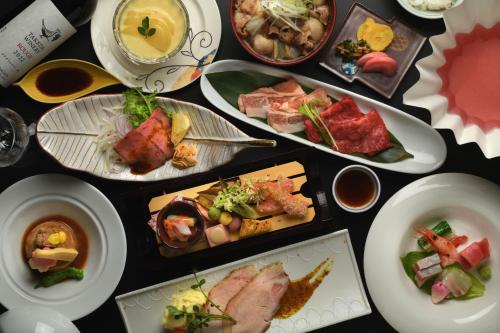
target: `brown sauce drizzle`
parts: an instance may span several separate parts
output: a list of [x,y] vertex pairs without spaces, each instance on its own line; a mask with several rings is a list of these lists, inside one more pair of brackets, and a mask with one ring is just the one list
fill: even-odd
[[281,319],[285,319],[293,315],[303,307],[311,297],[318,286],[322,283],[324,279],[331,271],[331,265],[334,261],[328,257],[320,263],[316,268],[300,279],[291,281],[286,292],[280,301],[280,306],[278,311],[273,318]]
[[21,245],[21,252],[23,259],[25,258],[24,247],[25,242],[28,235],[35,227],[45,222],[52,221],[61,222],[65,224],[71,228],[74,232],[76,236],[78,243],[78,247],[76,250],[78,251],[78,255],[75,259],[71,264],[71,267],[80,268],[80,269],[84,268],[88,255],[88,240],[86,235],[84,231],[80,226],[80,225],[73,220],[67,217],[59,215],[49,215],[51,216],[46,216],[39,219],[34,222],[28,227],[24,233]]

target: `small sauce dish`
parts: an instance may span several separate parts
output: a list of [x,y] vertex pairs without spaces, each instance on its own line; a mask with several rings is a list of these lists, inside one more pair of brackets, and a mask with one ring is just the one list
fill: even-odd
[[345,210],[352,213],[359,213],[369,210],[378,201],[381,190],[380,180],[373,170],[363,165],[350,165],[339,171],[335,177],[332,186],[332,190],[334,198],[338,205]]
[[[162,243],[171,248],[178,249],[183,249],[194,245],[204,236],[205,226],[205,220],[199,212],[197,208],[188,202],[179,200],[173,200],[168,204],[159,212],[156,223],[157,223],[157,234]],[[193,225],[189,227],[191,234],[190,236],[186,236],[186,239],[182,240],[176,237],[175,235],[179,230],[167,232],[166,221],[168,219],[172,219],[173,222],[182,223],[186,219],[193,219],[194,223]]]

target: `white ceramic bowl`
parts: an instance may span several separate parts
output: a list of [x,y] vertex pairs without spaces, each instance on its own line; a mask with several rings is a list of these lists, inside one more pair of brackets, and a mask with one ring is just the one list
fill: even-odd
[[[374,303],[381,314],[398,332],[405,333],[435,332],[460,333],[498,333],[500,325],[500,304],[498,296],[500,292],[500,187],[489,181],[473,175],[453,173],[446,173],[425,177],[415,181],[400,190],[389,199],[379,211],[369,230],[364,249],[364,269],[367,286]],[[491,255],[489,262],[493,274],[490,280],[483,282],[486,288],[483,296],[464,301],[450,300],[436,305],[432,303],[430,296],[418,289],[405,273],[400,258],[408,252],[417,250],[415,227],[432,227],[441,219],[447,220],[458,235],[466,234],[469,238],[467,243],[458,248],[459,252],[469,244],[487,237],[489,241]]]
[[[357,213],[364,212],[368,210],[373,207],[378,200],[380,195],[381,189],[381,185],[378,177],[375,172],[371,169],[365,166],[361,165],[349,165],[338,172],[334,179],[332,184],[332,188],[333,196],[337,204],[343,209],[349,212],[353,213]],[[375,188],[375,193],[371,201],[365,205],[360,207],[352,207],[347,205],[343,202],[338,197],[335,190],[337,183],[342,175],[349,171],[353,171],[354,170],[358,170],[363,172],[369,176],[372,180],[374,184]]]
[[[439,19],[443,18],[443,13],[447,10],[439,10],[435,11],[425,10],[418,9],[411,5],[409,0],[398,0],[399,4],[407,11],[412,14],[422,18],[429,19]],[[464,0],[454,0],[452,6],[453,7],[460,5]]]
[[[21,180],[5,190],[0,196],[0,268],[0,302],[9,309],[34,305],[53,308],[73,320],[83,317],[97,308],[111,295],[119,281],[124,268],[126,256],[126,240],[122,224],[118,214],[109,200],[93,186],[73,177],[50,174],[48,175],[38,175]],[[69,280],[48,288],[34,288],[38,281],[38,276],[31,271],[21,250],[24,233],[33,222],[50,215],[62,215],[74,220],[85,231],[88,241],[88,255],[85,265],[85,276],[82,281]]]
[[80,332],[76,326],[66,317],[60,313],[52,309],[48,308],[33,306],[16,308],[7,311],[0,316],[0,333],[78,333]]

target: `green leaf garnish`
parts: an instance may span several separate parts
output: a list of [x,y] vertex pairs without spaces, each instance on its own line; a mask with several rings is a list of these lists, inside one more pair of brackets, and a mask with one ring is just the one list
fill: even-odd
[[[131,125],[135,128],[137,127],[149,118],[154,109],[160,107],[158,102],[156,99],[157,92],[154,92],[150,94],[144,93],[140,87],[134,87],[136,88],[131,88],[123,92],[125,99],[124,111],[129,115],[129,121]],[[172,118],[174,111],[162,108],[167,117]]]
[[322,138],[327,145],[335,147],[336,150],[338,150],[338,147],[330,131],[320,115],[320,112],[313,106],[309,104],[302,104],[298,109],[300,113],[306,117],[311,120],[318,130]]
[[137,29],[139,33],[147,39],[149,37],[155,34],[156,30],[156,28],[150,28],[149,25],[149,17],[147,16],[143,18],[142,22],[142,26],[138,26]]

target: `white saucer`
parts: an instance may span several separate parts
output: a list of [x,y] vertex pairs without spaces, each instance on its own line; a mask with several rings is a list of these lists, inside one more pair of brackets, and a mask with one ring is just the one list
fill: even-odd
[[[23,179],[6,189],[0,196],[0,302],[8,309],[35,305],[52,308],[72,320],[78,319],[92,312],[107,300],[118,284],[124,269],[126,258],[126,239],[121,219],[112,204],[101,192],[91,185],[76,178],[64,175],[44,174]],[[31,223],[45,216],[62,215],[75,220],[86,233],[88,240],[88,256],[85,266],[85,278],[80,281],[66,281],[48,288],[34,288],[38,278],[31,271],[23,258],[21,248],[24,233]]]
[[182,0],[188,12],[190,24],[190,32],[187,40],[181,51],[165,63],[154,65],[137,65],[133,63],[121,53],[113,35],[112,22],[113,13],[121,0],[101,0],[98,4],[91,23],[91,37],[93,46],[99,60],[106,69],[128,87],[142,87],[144,91],[150,92],[155,91],[163,93],[177,90],[186,86],[197,79],[207,65],[211,63],[215,56],[220,43],[221,35],[221,19],[218,6],[215,0]]
[[[468,333],[472,332],[491,333],[498,332],[499,327],[500,309],[499,295],[500,289],[500,187],[493,183],[477,176],[455,173],[445,173],[430,176],[420,179],[406,186],[391,197],[380,210],[370,228],[364,250],[364,271],[368,289],[375,305],[385,319],[398,331],[403,333],[418,332],[441,332]],[[491,257],[489,261],[492,271],[492,278],[484,283],[486,289],[482,297],[462,301],[452,300],[436,305],[432,303],[431,297],[418,289],[405,273],[400,260],[407,252],[416,250],[416,239],[413,227],[431,227],[440,219],[447,220],[458,235],[466,234],[469,238],[469,243],[480,240],[485,237],[489,239]]]

